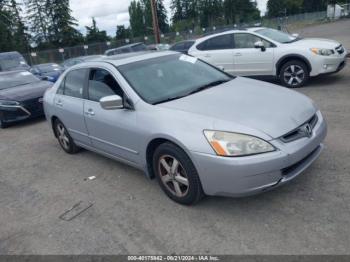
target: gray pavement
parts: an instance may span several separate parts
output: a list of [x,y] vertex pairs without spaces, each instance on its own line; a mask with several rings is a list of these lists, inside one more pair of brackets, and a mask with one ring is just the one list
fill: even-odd
[[[61,150],[46,122],[41,120],[17,125],[0,132],[0,254],[171,254],[308,254],[350,254],[350,65],[339,74],[313,79],[309,86],[298,90],[314,99],[324,113],[329,125],[329,134],[326,141],[326,149],[318,161],[299,178],[288,185],[271,192],[253,197],[240,199],[209,197],[193,207],[183,207],[172,202],[162,193],[156,182],[147,180],[142,173],[127,166],[87,151],[70,157]],[[350,20],[343,22],[307,28],[302,33],[319,37],[343,39],[350,49]],[[70,221],[64,221],[58,217],[80,201],[94,205]],[[85,180],[90,176],[97,176],[95,180]]]

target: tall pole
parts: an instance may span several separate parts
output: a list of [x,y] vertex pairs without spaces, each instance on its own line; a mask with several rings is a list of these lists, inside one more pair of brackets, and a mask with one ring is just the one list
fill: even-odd
[[153,24],[153,28],[155,39],[156,44],[159,44],[160,42],[160,31],[159,26],[157,13],[157,9],[155,0],[150,0],[151,2],[152,16]]

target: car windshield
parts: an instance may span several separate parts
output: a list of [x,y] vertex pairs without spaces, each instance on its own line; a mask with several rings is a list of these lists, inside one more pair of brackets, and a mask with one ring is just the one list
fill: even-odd
[[289,43],[293,42],[297,40],[297,38],[291,35],[281,31],[273,29],[265,28],[266,29],[261,29],[256,31],[256,33],[271,39],[280,43]]
[[42,64],[44,65],[39,65],[35,67],[37,68],[43,73],[53,72],[56,71],[60,71],[61,68],[60,67],[58,64]]
[[27,64],[23,58],[12,56],[0,56],[0,71],[9,71],[18,68],[24,68],[28,67]]
[[177,55],[169,55],[128,64],[117,67],[125,78],[142,99],[151,104],[157,104],[181,98],[214,86],[230,81],[233,77],[201,61],[196,58],[185,55],[175,54]]
[[41,81],[29,72],[17,72],[15,73],[4,74],[0,75],[0,90],[6,89],[19,86]]

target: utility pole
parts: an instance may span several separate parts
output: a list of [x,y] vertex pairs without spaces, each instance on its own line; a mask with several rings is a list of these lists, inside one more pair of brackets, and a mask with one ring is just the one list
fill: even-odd
[[154,0],[150,0],[151,2],[152,16],[153,24],[153,28],[155,39],[156,44],[159,44],[160,42],[160,32],[158,20],[157,11],[156,1]]

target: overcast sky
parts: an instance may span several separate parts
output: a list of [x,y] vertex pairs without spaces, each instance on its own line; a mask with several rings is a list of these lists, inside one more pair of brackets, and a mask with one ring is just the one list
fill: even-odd
[[[78,20],[79,24],[79,29],[85,34],[85,26],[91,25],[91,18],[95,17],[98,26],[100,30],[106,30],[110,35],[114,35],[116,30],[116,25],[129,25],[129,20],[128,7],[131,1],[132,0],[105,0],[101,1],[91,0],[71,0],[70,2],[74,17]],[[266,10],[266,4],[267,0],[257,0],[260,9],[264,14]],[[169,7],[171,0],[164,0],[165,4],[170,13]]]

